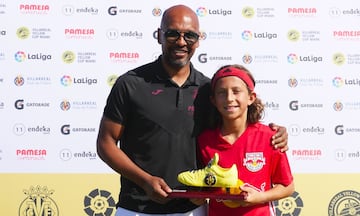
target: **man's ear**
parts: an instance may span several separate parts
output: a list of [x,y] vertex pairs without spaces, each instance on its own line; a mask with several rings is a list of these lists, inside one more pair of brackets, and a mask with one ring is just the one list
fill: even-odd
[[161,39],[162,33],[161,35],[161,30],[159,27],[157,30],[157,40],[159,44],[163,44],[161,43]]

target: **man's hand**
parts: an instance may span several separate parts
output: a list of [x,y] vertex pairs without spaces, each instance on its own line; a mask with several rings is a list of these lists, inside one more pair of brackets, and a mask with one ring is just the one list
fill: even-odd
[[150,179],[148,179],[143,188],[145,191],[147,195],[152,201],[162,204],[164,204],[169,201],[169,198],[167,198],[168,194],[172,192],[171,188],[169,187],[163,179],[155,176],[151,176]]
[[272,138],[272,145],[277,149],[279,148],[281,152],[284,152],[288,150],[288,134],[286,128],[282,126],[279,126],[273,123],[270,123],[269,126],[271,129],[277,131],[275,135]]

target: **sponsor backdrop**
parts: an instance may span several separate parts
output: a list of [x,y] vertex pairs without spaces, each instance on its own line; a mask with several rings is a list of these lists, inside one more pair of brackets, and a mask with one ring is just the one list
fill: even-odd
[[[95,144],[98,126],[107,95],[115,79],[130,69],[156,59],[160,53],[156,31],[163,12],[168,6],[179,3],[175,1],[85,1],[26,1],[0,0],[0,7],[0,126],[0,191],[0,215],[15,216],[101,215],[108,216],[113,215],[119,189],[118,176],[100,160],[96,152]],[[301,1],[234,1],[219,2],[215,1],[181,1],[196,10],[201,23],[201,33],[200,45],[193,58],[193,64],[207,75],[212,76],[216,69],[224,64],[239,63],[249,68],[256,77],[257,91],[266,106],[265,123],[274,122],[287,127],[289,134],[289,158],[295,175],[296,191],[292,196],[276,203],[278,215],[304,216],[321,215],[360,215],[360,209],[360,146],[360,99],[358,95],[360,87],[360,27],[360,6],[358,0],[320,2],[307,0]]]

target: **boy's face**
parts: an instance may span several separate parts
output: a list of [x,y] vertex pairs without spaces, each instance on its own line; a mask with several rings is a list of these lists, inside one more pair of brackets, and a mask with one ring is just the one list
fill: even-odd
[[212,102],[219,112],[223,118],[229,119],[242,118],[246,119],[248,106],[254,102],[256,98],[256,94],[253,92],[249,92],[248,88],[244,81],[239,78],[235,76],[227,76],[222,78],[221,78],[216,82],[213,95],[211,99]]

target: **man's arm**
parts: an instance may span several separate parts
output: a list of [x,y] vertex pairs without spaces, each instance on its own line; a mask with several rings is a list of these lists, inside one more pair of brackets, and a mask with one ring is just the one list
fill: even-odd
[[289,149],[288,144],[288,134],[286,128],[282,126],[277,125],[273,123],[270,123],[269,126],[271,129],[277,131],[275,135],[272,138],[272,145],[277,149],[279,148],[281,152],[284,152],[288,150]]
[[123,125],[116,123],[105,117],[101,119],[97,141],[97,152],[100,158],[110,167],[115,171],[124,177],[125,177],[144,189],[148,196],[153,200],[157,202],[161,203],[165,202],[164,198],[171,192],[170,188],[165,182],[162,178],[156,177],[151,175],[143,170],[132,161],[117,145],[117,143],[123,133],[124,129]]

